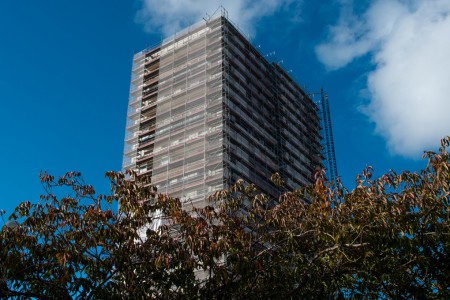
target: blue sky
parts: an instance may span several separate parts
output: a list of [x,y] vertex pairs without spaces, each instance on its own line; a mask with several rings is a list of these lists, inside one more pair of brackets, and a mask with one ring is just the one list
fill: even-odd
[[[68,171],[81,171],[86,181],[105,193],[109,187],[102,174],[109,170],[120,170],[121,165],[132,56],[147,46],[157,44],[161,38],[214,12],[220,6],[221,1],[168,0],[164,6],[156,0],[136,1],[30,1],[5,0],[0,2],[0,126],[2,134],[0,186],[0,207],[9,213],[23,200],[37,201],[43,191],[38,178],[39,172],[45,170],[54,175],[60,175]],[[298,83],[312,92],[324,88],[330,99],[338,170],[345,184],[351,188],[355,177],[366,165],[372,165],[378,175],[389,170],[418,170],[426,165],[420,158],[422,150],[436,147],[441,137],[449,133],[450,124],[447,117],[450,106],[446,97],[450,92],[448,83],[450,46],[450,0],[417,1],[413,0],[335,1],[262,0],[258,1],[230,0],[224,4],[232,21],[251,37],[254,45],[259,45],[263,54],[276,53],[269,58],[281,62]]]

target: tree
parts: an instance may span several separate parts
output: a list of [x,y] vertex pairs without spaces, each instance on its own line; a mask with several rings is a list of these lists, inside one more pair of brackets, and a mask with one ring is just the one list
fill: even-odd
[[[0,234],[0,296],[15,298],[126,298],[130,297],[174,299],[179,298],[248,298],[252,299],[269,298],[317,299],[330,298],[450,298],[449,157],[447,150],[450,138],[444,138],[438,153],[426,152],[428,167],[418,173],[402,172],[398,174],[393,171],[373,180],[370,166],[357,177],[355,189],[349,191],[339,183],[331,185],[318,171],[314,184],[284,193],[276,200],[258,192],[256,187],[239,181],[227,190],[219,191],[209,197],[211,205],[203,208],[195,208],[155,191],[148,183],[148,179],[133,175],[127,180],[124,174],[112,172],[105,174],[111,183],[111,194],[96,196],[93,188],[82,181],[79,173],[69,173],[57,179],[45,173],[40,174],[46,193],[38,204],[22,203],[10,218],[19,222],[17,227],[4,226]],[[163,225],[155,230],[149,226],[155,218],[163,216]],[[72,191],[69,196],[57,198],[54,188]],[[283,180],[276,173],[272,179],[277,185],[283,186]],[[120,209],[112,209],[118,202]]]

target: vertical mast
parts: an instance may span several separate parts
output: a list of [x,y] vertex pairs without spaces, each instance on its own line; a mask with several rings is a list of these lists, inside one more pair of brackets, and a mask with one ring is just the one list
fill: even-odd
[[324,93],[323,89],[321,89],[320,96],[320,101],[321,119],[323,136],[322,141],[323,150],[324,158],[324,168],[326,168],[328,180],[335,183],[338,176],[336,161],[334,146],[330,113],[328,95]]

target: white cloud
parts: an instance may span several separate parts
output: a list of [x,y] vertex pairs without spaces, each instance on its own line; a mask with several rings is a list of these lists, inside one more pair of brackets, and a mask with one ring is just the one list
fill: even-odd
[[415,158],[423,150],[433,148],[443,136],[450,134],[450,119],[448,115],[450,110],[450,1],[446,0],[376,0],[361,17],[348,12],[350,8],[344,7],[338,24],[330,28],[329,42],[319,45],[316,49],[317,57],[330,69],[337,69],[345,66],[358,57],[368,54],[372,55],[373,70],[368,75],[367,86],[370,96],[370,103],[362,109],[376,125],[376,131],[386,139],[389,148],[393,153]]
[[207,14],[213,14],[222,4],[228,12],[229,19],[238,25],[243,32],[250,34],[254,34],[254,22],[259,18],[273,14],[278,10],[286,8],[292,3],[300,1],[298,0],[262,0],[258,1],[246,0],[230,0],[226,1],[220,0],[168,0],[164,1],[154,0],[142,0],[142,8],[137,15],[137,20],[145,25],[145,30],[149,32],[161,32],[166,36],[170,35],[190,25],[201,21]]

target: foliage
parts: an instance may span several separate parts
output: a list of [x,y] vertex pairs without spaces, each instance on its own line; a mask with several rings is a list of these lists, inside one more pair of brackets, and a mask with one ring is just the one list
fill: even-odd
[[[316,299],[331,298],[450,298],[449,157],[447,150],[450,138],[445,138],[438,153],[426,152],[428,167],[419,173],[402,172],[398,174],[393,171],[373,180],[370,166],[357,177],[355,189],[348,191],[339,183],[332,185],[325,180],[322,173],[317,173],[314,184],[284,193],[276,200],[259,193],[255,186],[239,181],[227,190],[217,192],[209,197],[211,206],[196,208],[156,192],[148,183],[148,179],[133,175],[127,180],[124,174],[112,172],[105,174],[111,182],[111,194],[96,196],[92,187],[83,183],[79,173],[69,173],[57,179],[45,173],[40,176],[47,191],[38,204],[22,203],[10,218],[19,222],[19,226],[4,226],[0,233],[0,297],[21,298],[78,298],[82,299],[138,297],[171,299],[184,298],[241,298],[250,299],[271,298]],[[53,193],[54,188],[71,189],[69,196],[59,198]],[[162,218],[162,226],[156,229],[149,226],[157,218]],[[272,179],[282,187],[283,181],[275,174]],[[121,209],[113,209],[118,202]]]

